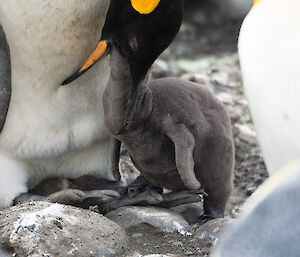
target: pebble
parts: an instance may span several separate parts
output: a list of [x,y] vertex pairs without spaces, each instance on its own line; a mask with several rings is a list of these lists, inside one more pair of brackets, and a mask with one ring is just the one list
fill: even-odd
[[248,125],[244,124],[239,124],[235,126],[239,129],[239,131],[241,140],[242,140],[252,145],[256,145],[257,143],[257,135],[254,129],[250,128]]
[[140,233],[135,233],[130,236],[133,238],[137,238],[142,237],[142,234]]
[[188,222],[184,219],[182,215],[174,211],[167,209],[155,207],[143,207],[132,206],[128,207],[122,207],[106,214],[107,217],[115,222],[125,229],[138,226],[142,224],[147,224],[153,227],[158,229],[163,232],[178,232],[185,236],[188,232],[187,230],[189,226]]
[[176,241],[178,242],[174,242],[171,244],[177,247],[182,247],[183,245],[184,244],[180,241]]

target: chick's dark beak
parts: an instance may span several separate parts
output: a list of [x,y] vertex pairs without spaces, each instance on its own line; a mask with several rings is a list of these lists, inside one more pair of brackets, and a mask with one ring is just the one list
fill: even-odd
[[101,41],[100,41],[93,53],[90,56],[82,67],[77,71],[61,83],[63,84],[61,85],[66,85],[70,83],[78,78],[88,70],[95,64],[104,57],[110,53],[112,49],[112,45],[109,41],[103,40]]

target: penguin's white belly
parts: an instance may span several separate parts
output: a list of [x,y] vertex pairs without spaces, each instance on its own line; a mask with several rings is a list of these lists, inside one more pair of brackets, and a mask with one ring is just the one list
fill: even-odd
[[251,111],[258,134],[269,173],[277,172],[284,165],[300,157],[300,121],[299,114],[300,104],[299,100],[300,92],[300,78],[299,74],[300,60],[300,53],[299,49],[300,41],[299,18],[300,2],[297,0],[264,0],[256,5],[244,21],[241,31],[239,42],[239,51],[246,92],[249,102]]
[[62,87],[61,82],[74,72],[82,65],[99,41],[109,5],[110,0],[33,0],[29,1],[21,0],[0,0],[0,22],[3,26],[10,49],[12,69],[12,95],[9,109],[4,127],[0,137],[0,208],[10,205],[13,198],[17,195],[27,190],[26,185],[32,186],[44,178],[51,176],[77,177],[81,175],[95,173],[107,178],[112,178],[109,167],[109,136],[104,126],[102,100],[102,94],[107,82],[109,74],[109,66],[107,58],[101,61],[85,74],[70,85]]
[[[30,175],[30,184],[35,184],[45,177],[56,176],[76,177],[84,174],[97,173],[103,177],[110,178],[109,173],[109,142],[110,138],[105,128],[103,117],[102,96],[102,92],[107,80],[107,75],[102,71],[108,71],[107,66],[107,60],[98,64],[88,75],[89,81],[86,81],[85,88],[75,88],[79,85],[71,85],[67,87],[58,88],[52,92],[47,94],[37,96],[39,92],[24,91],[22,96],[19,98],[12,96],[11,103],[4,129],[0,138],[0,150],[3,152],[19,159],[26,164],[27,171]],[[99,86],[94,88],[93,84]]]

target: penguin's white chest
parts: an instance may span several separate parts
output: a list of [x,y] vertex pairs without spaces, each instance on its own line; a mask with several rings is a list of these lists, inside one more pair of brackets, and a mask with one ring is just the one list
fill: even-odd
[[80,67],[101,38],[101,31],[104,24],[110,0],[46,0],[42,1],[6,0],[0,0],[0,21],[4,28],[10,48],[12,68],[12,96],[7,118],[0,140],[0,151],[11,158],[20,159],[29,174],[36,180],[55,174],[71,177],[93,172],[108,173],[108,164],[109,136],[104,126],[102,100],[102,94],[107,82],[109,74],[109,68],[107,60],[103,60],[83,76],[70,85],[64,87],[60,85],[62,81]]
[[299,99],[300,95],[300,78],[299,74],[300,60],[300,53],[299,49],[300,41],[300,20],[299,16],[300,6],[300,2],[296,0],[287,1],[283,0],[264,0],[256,5],[244,21],[241,31],[239,42],[239,51],[245,87],[255,125],[269,172],[273,173],[289,162],[300,157],[300,120],[299,115],[300,103]]

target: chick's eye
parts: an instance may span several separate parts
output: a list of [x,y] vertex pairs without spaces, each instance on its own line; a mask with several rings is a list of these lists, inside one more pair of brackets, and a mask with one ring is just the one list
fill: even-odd
[[139,45],[135,36],[133,37],[129,40],[129,45],[131,50],[134,51],[138,51],[139,47]]

